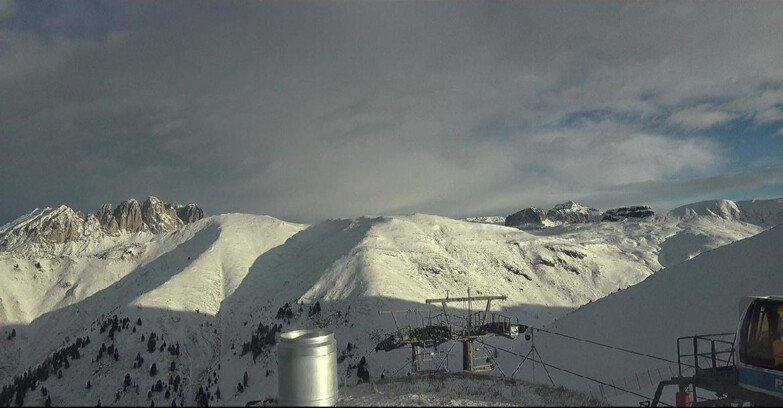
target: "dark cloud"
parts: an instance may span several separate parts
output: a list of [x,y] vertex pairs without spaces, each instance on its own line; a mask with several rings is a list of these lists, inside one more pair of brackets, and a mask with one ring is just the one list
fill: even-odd
[[[710,179],[715,196],[743,184],[725,173],[753,180],[775,162],[752,168],[758,157],[737,157],[732,139],[712,137],[710,131],[735,120],[766,124],[782,122],[783,86],[782,10],[776,2],[733,3],[497,2],[114,2],[0,3],[0,190],[0,220],[5,221],[38,206],[64,203],[91,212],[101,203],[154,194],[166,200],[201,203],[212,213],[235,211],[269,214],[293,221],[311,222],[328,217],[417,212],[457,216],[507,212],[525,205],[545,206],[571,198],[595,199],[591,206],[625,202],[627,196],[662,202],[679,197],[674,190],[655,187]],[[783,153],[783,139],[758,138],[773,159]]]

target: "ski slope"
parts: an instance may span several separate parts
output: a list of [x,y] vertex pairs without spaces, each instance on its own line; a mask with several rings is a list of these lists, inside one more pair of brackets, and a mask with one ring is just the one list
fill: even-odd
[[[732,243],[660,271],[637,285],[610,295],[583,307],[546,328],[552,331],[677,361],[676,339],[682,336],[734,332],[738,323],[739,300],[744,296],[778,294],[783,293],[783,282],[780,278],[783,255],[779,249],[783,238],[783,227],[776,227],[752,237]],[[538,347],[545,361],[607,382],[641,374],[647,370],[666,369],[668,363],[538,332]],[[587,390],[596,385],[564,374],[553,372],[556,383]],[[627,395],[614,401],[627,404],[642,398]],[[640,392],[651,397],[655,387],[646,387]]]

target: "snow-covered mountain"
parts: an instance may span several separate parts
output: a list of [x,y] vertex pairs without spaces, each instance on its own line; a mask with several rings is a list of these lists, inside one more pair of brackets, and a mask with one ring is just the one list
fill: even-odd
[[187,224],[200,220],[206,216],[205,211],[195,204],[182,205],[163,202],[151,195],[141,205],[135,198],[124,201],[113,210],[111,204],[104,204],[96,214],[83,215],[64,205],[54,208],[37,209],[5,225],[0,228],[0,251],[12,253],[19,257],[54,256],[90,256],[108,248],[113,248],[120,242],[144,242],[154,238],[155,234],[175,231]]
[[546,219],[553,222],[568,223],[590,222],[598,220],[600,216],[600,211],[594,208],[587,207],[573,201],[569,201],[556,205],[546,213]]
[[700,216],[708,216],[741,221],[764,227],[770,227],[783,223],[783,199],[770,199],[768,200],[750,200],[744,201],[716,200],[706,201],[685,205],[671,210],[666,216],[670,218],[687,219]]
[[[392,320],[377,317],[380,310],[424,308],[424,298],[464,294],[469,286],[474,294],[503,294],[509,297],[501,306],[525,324],[546,325],[583,305],[643,281],[664,266],[672,266],[694,255],[761,232],[763,227],[738,220],[709,216],[631,219],[612,223],[574,223],[528,232],[504,226],[474,223],[421,214],[402,216],[330,220],[310,226],[285,222],[268,216],[225,214],[198,219],[191,209],[188,221],[162,204],[152,218],[130,202],[94,215],[97,222],[61,207],[62,221],[54,210],[35,212],[1,228],[0,237],[18,230],[0,255],[0,384],[9,384],[28,369],[42,369],[28,375],[24,402],[42,405],[48,396],[54,404],[91,404],[162,405],[203,402],[235,405],[276,395],[276,332],[309,327],[326,327],[334,330],[338,341],[340,384],[356,384],[356,365],[363,356],[373,379],[397,371],[408,355],[403,352],[375,353],[375,343],[394,326]],[[50,375],[32,390],[30,382],[46,371]],[[321,312],[310,313],[316,302]],[[251,380],[242,385],[245,371]],[[157,374],[149,373],[154,362]]]
[[477,216],[473,217],[467,217],[463,219],[463,221],[479,223],[494,224],[499,225],[503,225],[505,221],[506,216]]
[[[611,209],[602,212],[596,208],[588,207],[573,201],[568,201],[556,205],[551,209],[545,212],[541,209],[533,207],[523,209],[506,217],[503,224],[523,229],[537,229],[567,224],[588,223],[603,221],[621,221],[628,218],[644,218],[656,215],[649,206],[636,206]],[[474,217],[468,221],[480,220],[482,217]]]
[[[692,259],[665,269],[636,285],[589,304],[561,319],[546,329],[560,333],[677,361],[677,338],[683,336],[735,332],[738,322],[739,301],[742,297],[752,295],[778,295],[783,293],[783,282],[780,277],[783,254],[780,249],[783,238],[783,227],[778,226],[756,235],[704,253]],[[538,346],[548,363],[567,367],[575,372],[605,381],[621,384],[623,378],[645,377],[647,370],[660,370],[669,375],[667,362],[648,358],[540,332]],[[588,389],[591,384],[560,373],[552,373],[557,382],[578,389]],[[642,382],[638,392],[650,396],[654,393],[657,382],[648,383]],[[634,403],[641,398],[631,395],[615,401],[622,404]]]

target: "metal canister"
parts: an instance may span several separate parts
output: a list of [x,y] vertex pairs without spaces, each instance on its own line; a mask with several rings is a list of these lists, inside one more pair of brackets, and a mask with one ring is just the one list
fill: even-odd
[[322,330],[314,329],[312,330],[299,330],[287,332],[281,335],[281,342],[278,348],[278,386],[279,406],[335,406],[338,396],[337,358],[337,347],[333,332]]

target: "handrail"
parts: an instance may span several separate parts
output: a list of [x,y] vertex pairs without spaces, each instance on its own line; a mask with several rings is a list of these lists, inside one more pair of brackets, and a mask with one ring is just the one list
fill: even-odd
[[[693,363],[692,367],[697,371],[703,369],[699,365],[699,359],[710,359],[711,364],[705,369],[715,369],[719,367],[719,362],[726,366],[730,366],[733,360],[735,350],[734,345],[736,338],[736,333],[732,332],[702,335],[686,336],[677,338],[678,368],[679,376],[682,377],[682,365],[691,366],[683,361],[684,358],[693,359]],[[690,351],[684,353],[680,343],[684,340],[691,340],[691,347]],[[707,342],[709,346],[709,351],[703,352],[699,352],[699,343]],[[731,336],[735,336],[732,341],[725,340],[720,337]],[[729,346],[728,349],[717,349],[716,346],[721,347]],[[729,354],[728,358],[722,358],[725,354]]]

